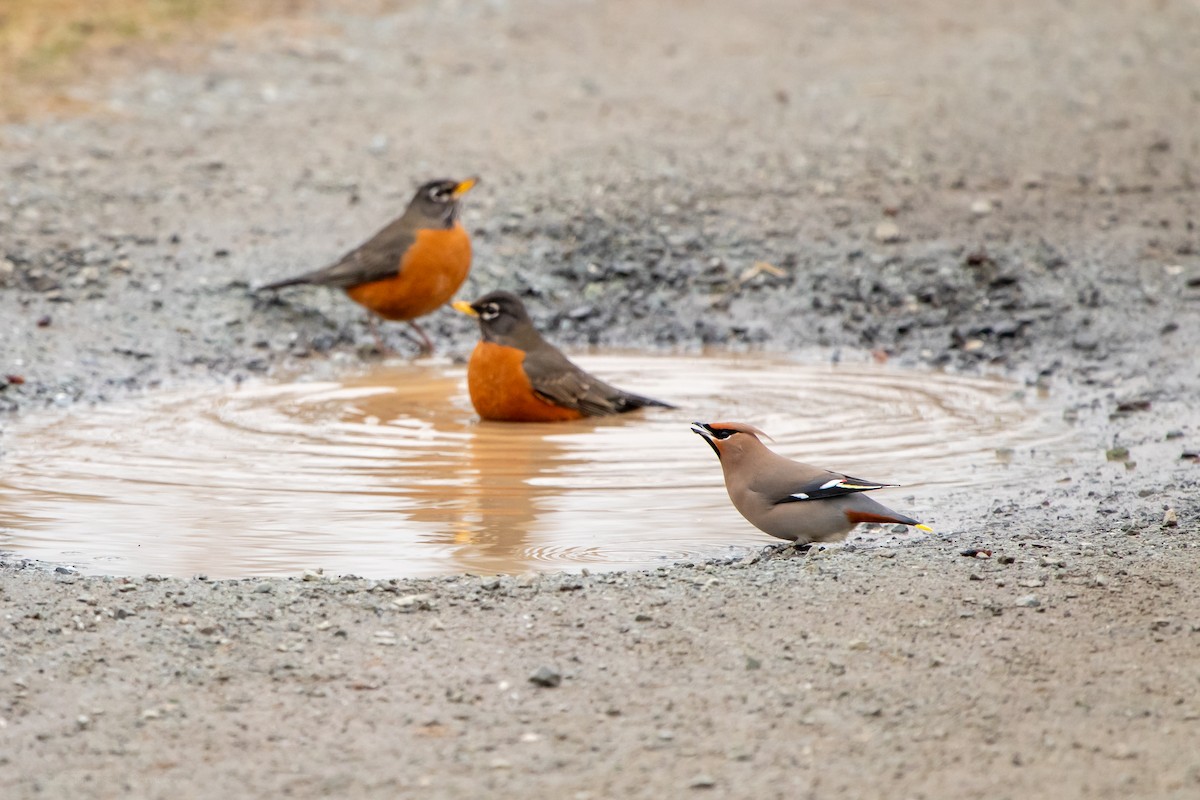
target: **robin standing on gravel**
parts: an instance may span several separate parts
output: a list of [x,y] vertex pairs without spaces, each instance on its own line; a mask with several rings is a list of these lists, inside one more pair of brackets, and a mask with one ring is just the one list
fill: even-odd
[[866,496],[862,492],[893,486],[859,479],[788,459],[769,450],[758,437],[767,435],[760,430],[744,423],[695,423],[690,428],[706,440],[720,460],[728,493],[736,509],[752,524],[771,536],[801,544],[842,539],[857,524],[867,522],[909,525],[927,531],[932,530],[916,520],[893,511]]
[[674,408],[667,403],[620,390],[583,371],[540,335],[534,327],[522,302],[510,292],[499,291],[488,294],[472,303],[460,301],[453,304],[455,309],[478,319],[482,337],[473,352],[468,365],[468,387],[473,406],[483,420],[530,422],[573,420],[588,416],[605,416],[628,412],[647,406]]
[[459,220],[460,200],[479,180],[473,177],[462,181],[444,179],[427,182],[419,188],[403,214],[366,242],[327,267],[295,277],[261,286],[259,290],[272,290],[294,285],[307,284],[337,287],[345,290],[351,299],[368,308],[371,330],[379,341],[374,315],[396,321],[407,321],[421,338],[421,355],[431,354],[434,346],[415,320],[447,303],[466,279],[471,263],[471,248],[469,236]]

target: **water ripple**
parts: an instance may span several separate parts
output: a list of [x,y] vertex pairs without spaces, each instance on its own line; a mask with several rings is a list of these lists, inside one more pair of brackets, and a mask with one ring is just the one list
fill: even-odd
[[639,567],[712,556],[772,542],[745,523],[727,503],[716,459],[687,426],[693,420],[748,420],[773,435],[782,454],[865,477],[906,484],[883,501],[936,523],[937,498],[952,488],[1024,481],[1043,464],[1039,455],[1070,435],[1045,404],[1008,382],[874,366],[807,364],[760,356],[688,357],[590,355],[577,361],[612,382],[678,404],[679,410],[653,409],[620,418],[559,424],[518,425],[478,422],[470,408],[462,367],[439,362],[380,367],[332,381],[288,383],[150,396],[134,402],[21,419],[7,438],[0,492],[0,547],[47,560],[72,562],[89,571],[118,574],[150,572],[223,576],[291,574],[310,566],[363,575],[425,575],[460,571],[511,572],[546,569]]

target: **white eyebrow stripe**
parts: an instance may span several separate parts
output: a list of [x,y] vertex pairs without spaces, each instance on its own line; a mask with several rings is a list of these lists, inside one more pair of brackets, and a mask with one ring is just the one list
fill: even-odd
[[836,486],[843,480],[840,478],[836,478],[827,482],[819,487],[820,490],[825,490]]

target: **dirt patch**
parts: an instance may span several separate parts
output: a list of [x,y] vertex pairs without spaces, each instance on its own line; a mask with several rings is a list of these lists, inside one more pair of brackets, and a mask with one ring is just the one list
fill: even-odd
[[[1059,398],[1095,456],[1067,459],[1040,485],[959,492],[938,507],[935,538],[615,575],[423,581],[86,579],[9,559],[0,593],[5,615],[0,775],[18,796],[479,794],[592,797],[715,792],[723,796],[1190,797],[1200,786],[1194,746],[1200,691],[1189,671],[1197,634],[1196,548],[1200,411],[1194,332],[1200,329],[1200,245],[1195,201],[1200,19],[1194,3],[1074,10],[1045,4],[855,3],[663,3],[420,4],[382,17],[329,12],[317,32],[270,32],[220,43],[190,70],[148,69],[131,79],[86,88],[111,114],[5,128],[0,167],[7,177],[0,227],[0,362],[3,414],[32,413],[164,387],[350,364],[371,356],[371,337],[352,303],[317,289],[264,298],[250,287],[331,260],[394,214],[422,178],[482,173],[465,213],[477,250],[467,296],[500,287],[522,292],[537,320],[558,342],[668,348],[758,347],[825,358],[869,349],[919,368],[995,369]],[[446,353],[465,354],[475,338],[471,323],[447,310],[427,325]],[[197,760],[223,765],[200,782]]]
[[[211,47],[213,36],[223,32],[227,34],[270,22],[278,27],[312,22],[317,11],[340,7],[337,0],[41,0],[35,3],[21,0],[0,0],[0,122],[9,123],[28,119],[98,110],[90,100],[75,91],[85,77],[92,80],[124,78],[151,64],[179,68],[192,65],[199,54]],[[398,4],[380,0],[369,6],[358,5],[364,12],[394,8]]]

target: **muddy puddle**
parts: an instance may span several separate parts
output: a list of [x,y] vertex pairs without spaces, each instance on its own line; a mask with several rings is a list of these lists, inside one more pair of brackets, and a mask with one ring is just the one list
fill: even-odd
[[577,356],[578,363],[618,385],[671,401],[679,410],[651,409],[615,419],[548,424],[480,423],[471,409],[462,366],[443,361],[379,366],[326,381],[306,381],[149,396],[136,401],[18,419],[0,443],[0,549],[93,573],[237,576],[295,574],[308,567],[372,577],[643,567],[747,551],[775,541],[750,527],[729,505],[715,456],[688,427],[691,420],[746,420],[776,437],[775,449],[791,457],[875,479],[905,484],[878,495],[885,503],[937,526],[939,499],[952,489],[1025,481],[1055,465],[1052,446],[1071,435],[1054,404],[1006,381],[907,371],[869,364],[812,364],[759,356],[678,357],[595,354]]

